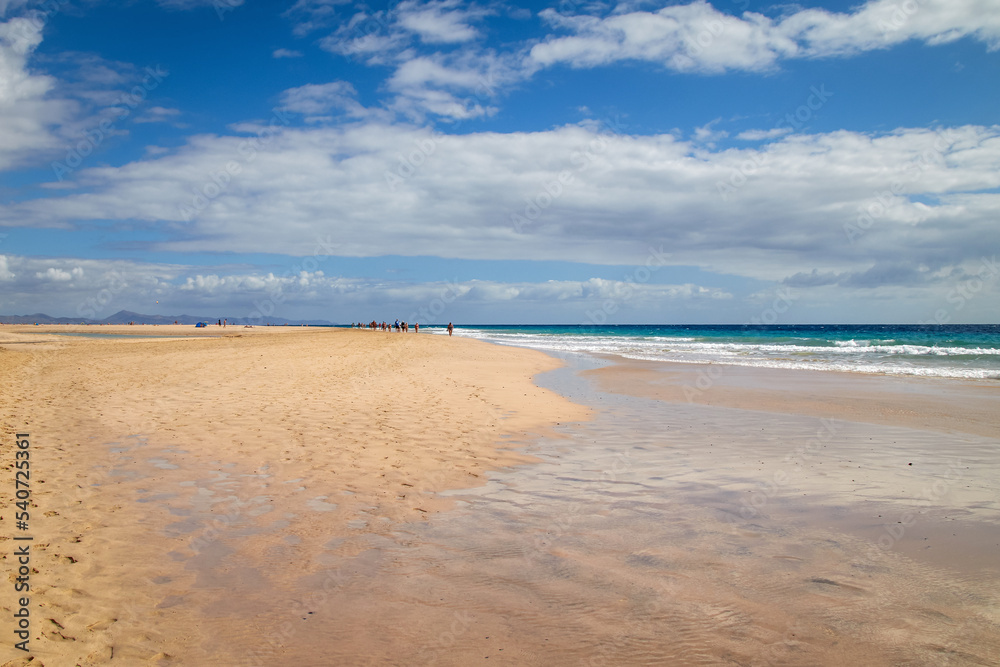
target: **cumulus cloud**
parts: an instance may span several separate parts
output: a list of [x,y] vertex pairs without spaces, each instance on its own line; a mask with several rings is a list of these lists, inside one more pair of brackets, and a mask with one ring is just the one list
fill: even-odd
[[0,281],[9,281],[15,279],[15,274],[10,270],[8,258],[4,255],[0,255]]
[[[480,35],[476,24],[493,12],[489,9],[453,0],[444,0],[422,3],[407,0],[391,10],[356,13],[320,42],[321,49],[373,65],[395,67],[385,87],[396,96],[387,106],[405,117],[419,121],[429,116],[460,120],[490,115],[497,110],[491,103],[503,87],[524,77],[519,55],[513,53],[499,54],[472,41]],[[422,45],[443,49],[429,52],[416,51]]]
[[40,303],[44,303],[49,315],[97,319],[122,309],[148,311],[158,298],[173,288],[171,281],[175,280],[182,269],[178,267],[118,260],[98,260],[74,258],[46,259],[13,255],[0,256],[0,280],[4,281],[4,288],[0,293],[0,312],[7,314],[30,314],[38,312]]
[[745,12],[740,18],[720,11],[704,0],[688,4],[668,6],[657,11],[640,11],[624,7],[604,17],[589,15],[564,15],[551,8],[541,11],[540,16],[556,29],[569,34],[551,37],[532,47],[526,66],[540,68],[562,63],[573,67],[594,67],[624,60],[649,61],[677,71],[723,72],[729,70],[760,71],[773,69],[781,59],[844,56],[888,47],[914,39],[933,45],[968,37],[985,42],[990,50],[1000,47],[1000,17],[992,0],[925,0],[899,3],[895,0],[871,0],[850,13],[835,13],[820,9],[796,9],[775,20],[756,12]]
[[715,150],[671,135],[628,136],[575,126],[531,133],[445,135],[426,129],[367,120],[334,127],[261,129],[245,136],[197,136],[181,149],[119,167],[81,170],[76,182],[79,190],[0,206],[0,225],[72,225],[79,220],[127,221],[150,226],[168,235],[157,249],[179,251],[309,254],[320,239],[332,238],[341,254],[352,256],[415,255],[477,259],[557,260],[626,265],[642,263],[653,247],[673,255],[672,263],[697,266],[715,272],[779,281],[799,273],[862,273],[903,256],[934,271],[977,261],[984,252],[999,248],[1000,176],[1000,127],[905,129],[879,135],[844,131],[811,135],[787,135],[752,148]]
[[35,277],[40,280],[46,281],[63,282],[71,281],[75,275],[77,276],[82,275],[82,270],[78,267],[74,268],[72,272],[53,267],[50,267],[43,272],[40,271],[35,273]]
[[[583,281],[505,282],[476,280],[415,283],[330,275],[336,260],[326,255],[297,260],[281,273],[238,272],[206,274],[201,267],[149,264],[124,261],[102,262],[69,258],[45,260],[0,254],[0,280],[8,280],[0,308],[6,314],[37,312],[38,295],[44,293],[49,315],[98,319],[123,309],[152,314],[182,314],[174,309],[191,308],[199,315],[225,309],[228,316],[255,318],[271,316],[296,317],[323,302],[329,309],[328,319],[339,321],[371,317],[402,317],[412,321],[430,322],[447,310],[452,315],[497,312],[497,308],[534,309],[567,322],[586,323],[586,311],[614,306],[614,312],[640,319],[643,313],[658,313],[711,300],[730,299],[732,295],[720,288],[690,284],[673,285],[591,278]],[[310,262],[319,269],[304,270]],[[15,267],[17,276],[6,268]]]
[[409,0],[398,5],[398,22],[400,27],[419,36],[422,42],[431,44],[468,42],[480,35],[473,23],[492,12],[484,8],[458,0],[440,0],[421,3]]
[[0,171],[31,165],[62,163],[62,172],[71,171],[64,164],[68,158],[80,165],[85,157],[99,151],[108,138],[128,134],[123,121],[130,117],[141,122],[160,122],[177,111],[155,106],[137,119],[133,116],[168,73],[158,68],[140,69],[131,64],[110,61],[92,54],[70,52],[46,56],[48,64],[57,63],[65,70],[61,80],[39,72],[31,63],[33,55],[42,40],[43,14],[36,12],[0,23]]
[[794,48],[794,44],[786,37],[769,30],[770,20],[760,15],[748,15],[742,19],[720,12],[703,0],[686,5],[670,6],[655,12],[637,11],[611,15],[604,18],[587,15],[565,16],[552,9],[543,10],[539,15],[556,29],[571,33],[562,37],[551,37],[531,49],[527,66],[544,67],[564,63],[574,67],[594,67],[622,60],[642,60],[655,62],[678,71],[700,70],[718,72],[728,69],[762,70],[771,67],[779,57]]
[[[422,121],[426,116],[462,120],[494,114],[499,94],[545,68],[561,64],[576,68],[591,68],[628,60],[650,62],[678,72],[722,73],[728,71],[768,72],[787,59],[842,57],[917,40],[932,45],[967,37],[985,42],[990,50],[1000,46],[1000,18],[993,0],[928,0],[899,3],[895,0],[872,0],[849,13],[796,8],[775,19],[752,11],[735,17],[702,0],[645,11],[645,3],[620,3],[613,9],[600,5],[578,5],[578,14],[564,14],[549,7],[538,14],[554,31],[538,43],[507,47],[502,53],[483,48],[479,24],[494,10],[453,0],[405,1],[385,11],[361,10],[341,17],[335,30],[320,40],[321,49],[375,66],[395,68],[386,86],[397,97],[386,106],[413,120]],[[332,25],[338,2],[299,2],[288,15],[308,16],[296,29],[310,31],[321,25]],[[745,140],[759,140],[750,132]]]
[[37,151],[51,151],[62,143],[53,128],[69,119],[77,109],[72,102],[50,97],[57,83],[53,77],[31,72],[27,65],[28,59],[41,42],[42,22],[34,18],[15,18],[0,24],[0,170],[6,170],[24,163],[34,158]]
[[37,313],[42,302],[48,315],[100,319],[123,309],[148,314],[220,317],[325,319],[336,322],[398,318],[425,324],[450,320],[470,322],[536,321],[587,324],[610,322],[748,321],[778,299],[793,305],[798,321],[828,322],[831,307],[863,319],[912,321],[914,311],[928,319],[958,293],[965,294],[962,311],[951,312],[955,319],[989,319],[1000,292],[1000,267],[995,256],[958,270],[932,275],[927,271],[914,288],[906,266],[883,265],[868,272],[868,278],[879,272],[890,274],[890,283],[866,280],[864,273],[835,275],[835,280],[845,285],[828,284],[823,272],[803,286],[737,298],[729,290],[708,284],[658,282],[635,268],[620,280],[597,278],[577,280],[520,281],[466,280],[415,282],[335,275],[337,258],[321,255],[290,259],[284,271],[263,273],[234,267],[215,267],[207,273],[204,267],[76,258],[44,259],[0,254],[0,279],[5,283],[0,295],[0,312],[7,314]]
[[398,95],[390,106],[405,116],[421,120],[426,113],[459,120],[491,115],[498,109],[489,103],[496,96],[498,86],[509,81],[511,74],[510,68],[491,54],[475,53],[463,53],[444,56],[439,54],[409,58],[401,63],[387,82],[387,87]]
[[[435,46],[468,43],[480,35],[476,24],[494,11],[457,0],[433,0],[429,2],[406,0],[387,10],[375,11],[356,11],[332,33],[321,40],[321,46],[331,52],[360,59],[371,64],[382,64],[399,59],[402,51],[418,42]],[[323,14],[332,13],[332,7]]]

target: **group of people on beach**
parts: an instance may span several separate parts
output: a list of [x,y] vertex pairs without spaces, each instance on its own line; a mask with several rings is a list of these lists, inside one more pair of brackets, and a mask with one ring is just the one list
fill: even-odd
[[[374,330],[404,332],[409,332],[411,326],[406,322],[401,322],[397,319],[394,324],[389,324],[384,321],[380,323],[374,320],[366,324],[358,323],[353,326],[356,328],[361,328]],[[419,333],[419,323],[414,323],[413,328],[415,333]]]
[[[366,324],[360,323],[352,324],[353,328],[386,331],[405,332],[409,332],[411,326],[406,322],[401,322],[397,319],[394,324],[389,324],[385,321],[379,322],[374,320]],[[447,329],[449,336],[453,335],[454,328],[452,323],[448,322]],[[419,323],[413,323],[413,329],[415,333],[419,333]]]

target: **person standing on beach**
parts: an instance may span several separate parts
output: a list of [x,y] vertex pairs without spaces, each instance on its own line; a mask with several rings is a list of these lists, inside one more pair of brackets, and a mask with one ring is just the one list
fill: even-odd
[[415,333],[419,333],[419,324],[420,323],[416,322],[414,324],[414,331]]
[[453,331],[454,329],[453,325],[450,321],[447,327],[448,335],[451,336],[453,335]]

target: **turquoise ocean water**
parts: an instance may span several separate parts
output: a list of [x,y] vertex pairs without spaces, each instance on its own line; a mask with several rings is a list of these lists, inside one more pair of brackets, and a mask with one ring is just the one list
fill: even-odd
[[[527,347],[558,353],[611,354],[633,359],[690,363],[710,363],[749,366],[992,380],[1000,380],[1000,325],[622,325],[600,326],[578,325],[459,325],[454,334],[510,345]],[[440,327],[423,327],[435,333],[445,333]]]

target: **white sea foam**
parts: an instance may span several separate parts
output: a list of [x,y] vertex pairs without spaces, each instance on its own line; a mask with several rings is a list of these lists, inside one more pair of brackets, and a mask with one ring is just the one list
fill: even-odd
[[605,354],[640,360],[692,363],[709,363],[774,368],[822,370],[901,375],[979,379],[1000,378],[1000,349],[985,347],[945,347],[934,345],[892,344],[894,339],[834,341],[832,345],[817,345],[815,339],[798,339],[793,343],[772,343],[733,341],[715,341],[688,337],[591,335],[460,329],[457,334],[515,346],[529,347],[559,354],[566,353]]

